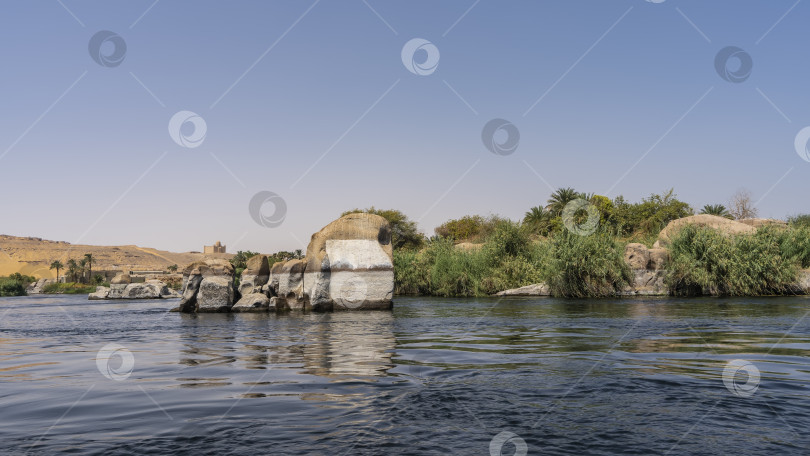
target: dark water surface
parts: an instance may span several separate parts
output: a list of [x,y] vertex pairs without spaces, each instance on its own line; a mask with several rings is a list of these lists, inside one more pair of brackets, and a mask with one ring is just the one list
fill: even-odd
[[[571,301],[551,299],[463,299],[397,298],[393,312],[268,315],[182,315],[166,312],[176,301],[89,302],[83,297],[0,298],[0,454],[138,454],[239,455],[246,454],[303,455],[410,454],[513,455],[723,454],[808,454],[810,447],[810,322],[810,298],[734,299],[642,299]],[[724,367],[735,358],[749,361],[761,372],[759,381],[740,373],[723,381]],[[109,359],[98,350],[119,350]]]

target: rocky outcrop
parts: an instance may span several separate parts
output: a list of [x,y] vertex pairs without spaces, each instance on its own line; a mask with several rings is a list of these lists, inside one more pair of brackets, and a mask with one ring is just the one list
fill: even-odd
[[373,214],[363,213],[352,213],[334,221],[313,235],[307,248],[304,281],[304,294],[312,310],[321,311],[340,310],[391,309],[394,284],[393,263],[390,226],[384,218]]
[[242,274],[239,287],[239,291],[241,295],[246,295],[261,292],[261,288],[268,283],[270,273],[270,269],[267,255],[256,255],[248,259],[245,269]]
[[546,284],[541,283],[537,284],[534,284],[514,289],[506,290],[495,294],[495,296],[549,296],[551,295],[549,287]]
[[110,287],[98,286],[95,292],[88,295],[88,300],[104,300],[108,299],[108,296],[110,292]]
[[150,281],[145,283],[134,283],[127,285],[123,292],[122,299],[159,299],[165,295],[170,295],[167,286],[161,282],[157,281]]
[[[128,284],[122,283],[111,284],[110,288],[101,286],[97,287],[95,292],[88,295],[88,300],[123,299],[163,299],[180,297],[177,292],[168,288],[166,284],[158,280],[149,280],[144,283],[132,283]],[[115,294],[112,290],[116,290]]]
[[664,269],[669,259],[668,250],[661,248],[648,249],[645,245],[638,243],[629,243],[625,248],[624,259],[633,272],[633,283],[626,287],[620,294],[630,296],[662,296],[670,294],[664,280],[666,273]]
[[279,283],[285,262],[280,261],[273,264],[270,271],[270,275],[267,286],[269,295],[275,296],[279,296]]
[[810,295],[810,269],[804,269],[799,271],[797,281],[794,292],[797,294]]
[[201,313],[222,312],[226,312],[230,310],[234,303],[235,291],[232,277],[224,276],[215,276],[211,277],[204,277],[200,284],[198,293],[196,299],[196,312]]
[[259,293],[250,293],[252,294],[243,295],[241,299],[230,309],[235,312],[266,312],[270,310],[270,306],[271,300],[265,294]]
[[52,279],[47,279],[43,278],[34,283],[30,284],[26,289],[26,294],[31,295],[42,294],[46,286],[57,282]]
[[625,248],[624,258],[626,262],[631,269],[647,269],[650,262],[650,251],[645,245],[638,243],[629,243]]
[[753,218],[743,219],[738,220],[738,222],[758,229],[764,227],[774,227],[780,229],[788,229],[788,223],[782,220],[773,219]]
[[192,263],[183,270],[183,279],[184,287],[182,291],[182,298],[177,310],[184,312],[218,312],[229,311],[233,305],[238,292],[234,286],[234,269],[230,262],[226,260],[215,259]]
[[305,260],[301,259],[299,260],[290,260],[281,264],[280,271],[277,275],[278,283],[275,293],[279,298],[284,300],[287,307],[293,310],[304,310],[308,308],[307,302],[307,298],[304,294],[304,275],[307,264]]
[[633,269],[633,284],[625,288],[621,294],[628,296],[665,296],[669,295],[669,290],[665,283],[665,279],[666,271],[663,270]]
[[132,283],[131,277],[127,274],[119,273],[110,281],[110,291],[108,295],[108,299],[119,299],[123,298],[124,292],[127,286]]
[[737,221],[718,216],[705,214],[700,214],[671,221],[660,233],[654,247],[658,248],[661,247],[666,248],[681,229],[689,225],[712,228],[725,235],[744,234],[754,233],[757,229],[753,226]]
[[384,218],[373,214],[353,213],[334,221],[312,236],[305,259],[296,259],[270,265],[267,256],[257,255],[249,260],[237,291],[233,286],[233,268],[229,262],[222,260],[211,260],[189,264],[183,271],[182,299],[177,310],[185,312],[251,312],[293,310],[331,311],[338,310],[391,309],[394,288],[394,276],[390,226]]
[[650,259],[646,269],[659,270],[664,269],[669,261],[670,257],[668,250],[663,248],[653,248],[648,250]]

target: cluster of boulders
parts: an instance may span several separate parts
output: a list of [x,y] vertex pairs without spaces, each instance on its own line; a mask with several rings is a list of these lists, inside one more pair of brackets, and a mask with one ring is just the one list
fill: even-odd
[[249,259],[238,286],[234,283],[234,267],[226,260],[209,260],[191,264],[184,269],[181,304],[174,310],[182,312],[261,312],[291,310],[310,310],[317,311],[390,309],[392,304],[394,280],[391,232],[388,222],[380,216],[364,213],[352,213],[334,221],[312,236],[305,258],[270,264],[267,255],[257,255]]
[[133,299],[162,299],[179,297],[178,293],[170,288],[164,283],[158,280],[149,280],[139,283],[134,283],[129,274],[119,273],[110,282],[110,287],[98,286],[95,292],[90,294],[88,298],[91,300]]
[[26,290],[26,294],[31,295],[41,294],[44,292],[44,288],[48,285],[56,283],[56,279],[48,279],[44,278],[40,279],[36,282],[29,284]]
[[634,277],[633,283],[624,289],[622,295],[641,295],[645,296],[664,295],[668,295],[668,289],[664,282],[665,274],[665,267],[669,259],[669,252],[664,248],[656,248],[648,249],[644,244],[636,243],[630,243],[625,248],[624,257],[625,261],[631,269]]

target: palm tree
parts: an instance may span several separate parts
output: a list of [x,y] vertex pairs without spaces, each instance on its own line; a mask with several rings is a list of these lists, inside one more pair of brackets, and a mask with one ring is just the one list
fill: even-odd
[[298,259],[302,259],[304,256],[302,249],[297,249],[293,252],[297,260]]
[[714,215],[731,219],[733,218],[725,206],[721,204],[716,204],[712,205],[707,203],[702,209],[700,213],[703,214]]
[[84,255],[84,258],[87,264],[88,268],[88,280],[92,278],[92,267],[93,259],[92,254],[88,253]]
[[64,266],[59,260],[55,260],[50,264],[50,268],[51,270],[56,269],[56,280],[58,283],[59,279],[59,270],[65,267]]
[[79,263],[81,275],[79,282],[84,282],[86,273],[87,259],[83,258],[79,261]]
[[76,281],[76,277],[78,265],[74,259],[70,259],[67,261],[68,275],[73,283]]
[[547,203],[546,209],[550,211],[552,215],[556,216],[560,215],[567,204],[572,201],[582,197],[580,193],[576,192],[573,188],[559,188],[553,193],[551,195]]
[[533,207],[525,213],[523,223],[530,226],[532,230],[542,235],[547,235],[551,227],[552,213],[541,206],[536,207]]

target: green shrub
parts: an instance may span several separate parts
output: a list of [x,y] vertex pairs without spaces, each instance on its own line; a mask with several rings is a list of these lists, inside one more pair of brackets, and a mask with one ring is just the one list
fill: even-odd
[[624,260],[623,247],[605,232],[598,232],[588,236],[577,235],[566,230],[557,234],[551,239],[545,263],[543,268],[545,280],[553,296],[570,297],[601,297],[615,295],[632,281],[631,271]]
[[531,243],[529,235],[529,231],[526,226],[506,220],[502,220],[497,223],[492,233],[488,236],[484,245],[484,251],[489,258],[492,265],[496,265],[500,262],[506,260],[511,257],[528,257],[530,254]]
[[810,227],[800,227],[802,228],[783,230],[780,233],[779,241],[781,247],[782,255],[799,263],[802,268],[810,268]]
[[789,216],[787,220],[789,224],[793,227],[798,228],[810,228],[810,214],[798,214],[800,215]]
[[428,279],[428,266],[422,261],[423,257],[419,252],[408,250],[394,250],[393,253],[395,280],[395,294],[402,294],[416,295],[421,294],[430,294]]
[[12,278],[0,277],[0,297],[21,296],[26,296],[25,286],[19,281]]
[[458,242],[465,241],[477,241],[488,238],[495,230],[500,223],[508,221],[497,216],[493,216],[485,217],[477,215],[470,216],[468,215],[458,219],[452,219],[435,228],[434,231],[436,235],[445,238],[449,238]]
[[486,253],[480,250],[466,251],[457,249],[449,239],[431,243],[425,253],[426,259],[430,265],[428,280],[430,294],[437,296],[449,297],[456,296],[478,296],[486,294],[482,287],[482,279],[489,274],[489,263]]
[[541,267],[541,263],[526,257],[514,257],[506,259],[496,267],[490,269],[489,275],[483,279],[481,286],[482,291],[487,294],[493,294],[505,290],[542,282],[543,278]]
[[43,289],[43,293],[48,294],[87,294],[92,293],[96,290],[95,286],[71,282],[66,283],[57,283],[46,285]]
[[765,227],[753,234],[725,236],[710,228],[689,226],[679,232],[672,241],[670,248],[671,258],[667,280],[671,293],[678,295],[691,295],[710,294],[730,296],[752,296],[782,294],[790,294],[797,277],[801,254],[798,250],[791,253],[788,245],[795,233]]

